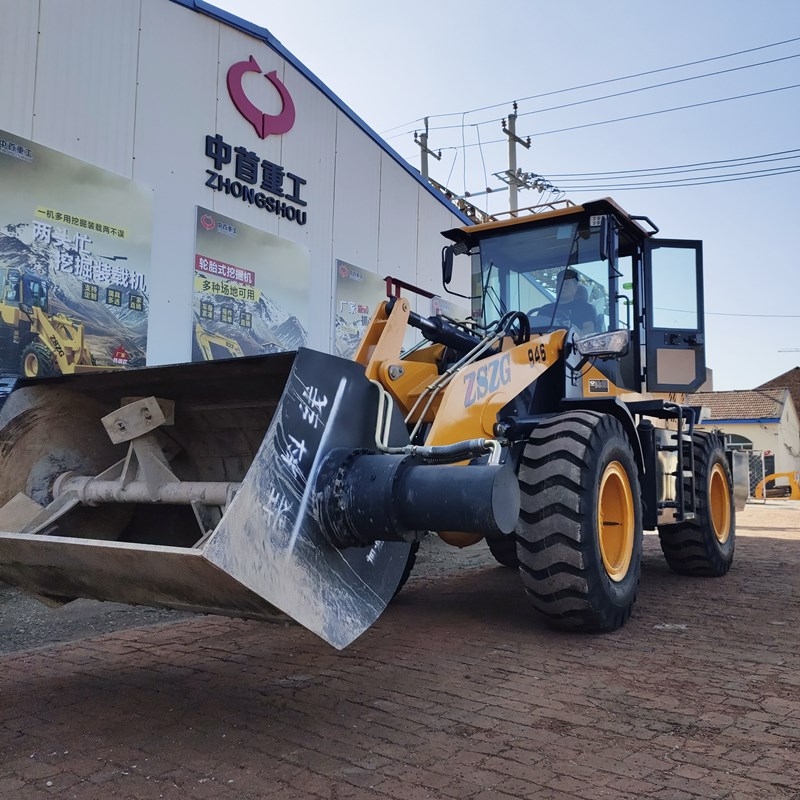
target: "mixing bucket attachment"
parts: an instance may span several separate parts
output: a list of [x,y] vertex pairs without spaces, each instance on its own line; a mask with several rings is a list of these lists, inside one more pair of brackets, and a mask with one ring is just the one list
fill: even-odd
[[[0,578],[55,605],[81,597],[257,618],[284,612],[337,648],[345,647],[374,622],[396,590],[408,560],[410,545],[403,541],[377,541],[362,547],[336,547],[323,530],[315,479],[328,453],[374,448],[379,396],[357,363],[302,349],[295,359],[288,354],[23,383],[8,399],[0,415]],[[392,423],[390,443],[399,447],[409,442],[401,419]]]

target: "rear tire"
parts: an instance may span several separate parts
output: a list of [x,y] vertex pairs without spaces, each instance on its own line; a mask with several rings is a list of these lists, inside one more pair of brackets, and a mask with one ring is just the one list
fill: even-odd
[[587,410],[553,416],[533,430],[524,450],[518,474],[523,504],[516,530],[521,579],[534,607],[557,628],[595,632],[616,630],[629,618],[638,592],[642,549],[642,513],[638,470],[630,444],[620,422],[613,417]]
[[404,569],[397,587],[392,597],[392,599],[396,598],[407,582],[412,572],[416,562],[420,545],[419,541],[411,543],[409,552]]
[[[670,568],[679,574],[701,576],[722,576],[728,572],[732,564],[735,547],[735,509],[732,489],[733,481],[721,441],[716,435],[703,432],[694,432],[696,503],[695,518],[681,523],[659,526],[658,532],[662,551]],[[685,482],[685,491],[690,491],[690,486]]]
[[29,344],[23,349],[21,359],[21,371],[23,376],[28,377],[44,377],[57,375],[61,374],[56,362],[51,351],[39,341],[34,341]]
[[510,534],[505,536],[493,537],[486,537],[485,540],[492,555],[499,564],[505,567],[514,568],[518,568],[520,563],[517,553],[517,538],[515,534]]

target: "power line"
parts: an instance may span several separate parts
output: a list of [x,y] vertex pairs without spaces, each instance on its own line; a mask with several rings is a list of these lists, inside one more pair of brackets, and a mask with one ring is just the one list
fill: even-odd
[[731,173],[726,175],[678,179],[671,181],[655,181],[638,184],[612,184],[588,185],[565,185],[559,180],[564,189],[571,191],[617,191],[668,188],[677,188],[740,181],[800,172],[800,166],[777,169],[756,171],[748,173]]
[[[786,86],[763,90],[756,92],[722,98],[642,113],[555,129],[527,134],[533,138],[592,127],[637,119],[717,104],[737,100],[760,96],[793,89],[800,88],[800,83]],[[483,142],[482,146],[504,142],[502,138]],[[474,147],[478,145],[473,143],[463,145],[464,148]]]
[[523,116],[576,106],[636,93],[653,89],[666,87],[705,78],[717,76],[760,66],[782,62],[800,57],[800,53],[788,56],[716,71],[660,83],[596,97],[522,113],[517,116]]
[[[800,41],[800,37],[794,37],[789,39],[734,52],[683,63],[676,65],[654,69],[632,74],[593,82],[532,95],[516,99],[516,102],[520,102],[537,99],[617,82],[670,71],[733,57]],[[502,102],[465,111],[451,112],[440,114],[426,115],[431,119],[466,115],[496,108],[508,107],[514,100]],[[420,123],[423,118],[421,117],[409,122],[386,129],[381,134],[382,136],[393,131]]]
[[[692,169],[702,170],[718,168],[710,165],[727,165],[732,166],[736,162],[764,163],[774,160],[787,160],[799,157],[785,155],[791,153],[800,153],[800,149],[791,149],[763,154],[726,159],[660,167],[656,167],[628,170],[617,170],[604,172],[582,173],[560,173],[550,174],[554,178],[564,179],[575,178],[592,178],[596,176],[615,176],[632,175],[644,173],[669,172],[680,172]],[[784,156],[773,160],[772,156]],[[737,167],[745,164],[736,164]]]
[[[712,77],[764,65],[800,58],[800,53],[792,55],[748,65],[744,65],[727,69],[650,85],[571,102],[525,112],[518,113],[517,117],[529,116],[564,109],[638,93],[654,89],[667,87],[705,78]],[[500,118],[493,118],[476,122],[469,124],[473,127],[499,122]],[[439,131],[457,129],[462,126],[456,125],[448,125],[446,126],[433,126],[429,129]]]
[[[716,312],[704,311],[705,315],[722,316],[757,318],[767,318],[771,319],[775,318],[786,319],[799,319],[800,315],[784,314],[759,314],[749,313],[727,312]],[[687,309],[660,308],[659,310],[685,313]]]
[[[674,188],[756,179],[800,172],[800,166],[784,165],[742,172],[724,171],[741,167],[755,167],[777,162],[796,161],[798,149],[737,158],[665,167],[655,167],[599,173],[569,173],[549,176],[570,191],[613,191]],[[744,99],[800,88],[800,83],[748,93],[587,123],[533,133],[532,137],[543,136],[637,119]],[[657,88],[735,71],[763,64],[770,64],[798,58],[800,53],[750,65],[742,66],[655,85],[553,107],[518,115],[524,116],[549,110],[554,110],[641,91],[648,88]],[[484,147],[501,143],[504,139],[482,140],[480,136],[479,123],[472,124],[476,131],[477,142],[467,144],[462,114],[462,121],[461,128],[461,145],[454,148],[466,154],[467,148],[478,147],[485,174]],[[775,44],[740,52],[747,52],[800,40],[799,37]],[[465,190],[466,194],[466,157],[463,162]],[[734,55],[703,59],[709,61]],[[608,80],[596,82],[592,85],[612,82]],[[664,71],[673,67],[641,74]],[[687,177],[675,177],[685,173]]]
[[[712,180],[716,178],[729,177],[741,175],[751,175],[774,172],[793,171],[800,169],[800,165],[783,165],[779,167],[769,167],[765,169],[746,172],[728,172],[717,175],[691,175],[686,177],[672,178],[669,173],[659,173],[655,175],[644,174],[631,177],[640,178],[666,178],[666,180],[654,180],[644,181],[644,183],[655,185],[673,183],[678,184],[684,182],[700,180]],[[588,184],[586,180],[572,179],[559,179],[559,183],[571,188],[577,188],[578,183],[582,187]],[[615,177],[611,176],[604,179],[596,178],[587,180],[601,182],[605,185],[615,182]],[[770,163],[768,162],[755,162],[751,164],[740,164],[735,166],[755,166],[761,163]],[[680,175],[683,171],[679,170],[671,174]],[[620,176],[617,180],[622,181],[626,178]],[[627,185],[638,186],[632,183]]]
[[[669,175],[752,166],[780,161],[796,161],[800,155],[771,158],[786,153],[800,153],[799,149],[765,154],[691,164],[593,173],[548,173],[549,179],[558,183],[564,190],[598,192],[688,187],[761,178],[794,173],[800,171],[800,165],[789,165],[745,172],[726,172],[715,175],[690,175],[684,178],[670,178]],[[668,180],[646,180],[624,183],[628,179],[643,179],[663,177]],[[484,161],[484,181],[486,180]]]

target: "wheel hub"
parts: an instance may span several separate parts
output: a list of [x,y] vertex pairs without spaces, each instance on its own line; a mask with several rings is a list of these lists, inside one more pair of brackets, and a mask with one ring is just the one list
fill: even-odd
[[24,372],[27,377],[37,377],[39,370],[39,363],[37,358],[32,354],[28,354],[25,359],[24,366]]
[[730,535],[731,523],[730,500],[730,491],[725,473],[721,465],[718,463],[713,466],[709,479],[709,506],[712,525],[714,534],[719,542],[723,544],[727,541]]
[[627,574],[632,559],[635,523],[633,498],[627,474],[621,463],[616,460],[607,465],[602,477],[598,497],[598,537],[603,565],[610,579],[616,582],[622,581]]

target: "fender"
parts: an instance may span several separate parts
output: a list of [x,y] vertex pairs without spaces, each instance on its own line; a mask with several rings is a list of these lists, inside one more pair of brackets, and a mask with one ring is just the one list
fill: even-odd
[[631,413],[627,406],[614,397],[590,398],[569,398],[561,400],[561,409],[571,411],[581,409],[595,411],[613,416],[620,421],[631,444],[636,462],[641,474],[645,475],[645,464],[641,440]]

